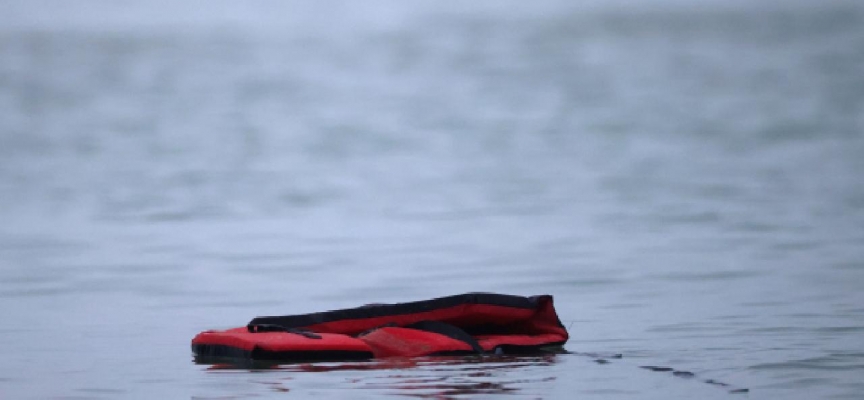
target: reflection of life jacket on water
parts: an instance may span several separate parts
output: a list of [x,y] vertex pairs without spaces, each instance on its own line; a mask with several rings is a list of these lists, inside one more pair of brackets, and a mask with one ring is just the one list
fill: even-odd
[[556,315],[551,296],[545,295],[529,297],[481,293],[470,293],[415,302],[392,304],[376,304],[355,308],[308,314],[254,318],[247,326],[221,331],[206,331],[199,334],[192,340],[192,350],[198,358],[233,358],[282,361],[349,360],[402,356],[450,355],[491,353],[502,354],[538,352],[559,347],[567,341],[568,334]]

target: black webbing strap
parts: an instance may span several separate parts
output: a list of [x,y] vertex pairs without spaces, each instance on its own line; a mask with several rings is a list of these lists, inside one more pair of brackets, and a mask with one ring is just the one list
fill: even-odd
[[519,309],[538,309],[541,299],[548,296],[525,297],[490,293],[467,293],[458,295],[413,302],[390,304],[371,304],[361,307],[298,315],[274,316],[263,316],[255,318],[247,324],[251,327],[259,325],[278,325],[288,328],[302,328],[315,325],[339,321],[401,316],[427,312],[469,304],[490,305]]
[[462,329],[458,327],[444,322],[427,320],[404,326],[406,328],[415,329],[440,334],[456,340],[462,341],[471,346],[472,350],[479,354],[485,353],[483,349],[479,344],[476,339]]
[[260,324],[256,325],[251,325],[247,326],[248,331],[252,333],[275,332],[282,332],[291,333],[303,336],[312,339],[321,339],[321,336],[311,331],[307,330],[290,328],[286,328],[279,325],[265,324]]

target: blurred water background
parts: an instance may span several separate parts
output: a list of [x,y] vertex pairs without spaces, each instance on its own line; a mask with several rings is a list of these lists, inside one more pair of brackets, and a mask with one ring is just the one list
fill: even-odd
[[[852,1],[775,2],[475,2],[2,1],[0,38],[0,337],[5,343],[0,368],[2,398],[238,398],[286,395],[362,398],[395,395],[439,398],[505,395],[516,398],[861,398],[864,388],[864,48],[864,6]],[[372,363],[287,366],[275,371],[213,370],[193,363],[188,343],[199,330],[241,326],[254,316],[310,312],[372,303],[416,300],[470,291],[554,295],[559,314],[571,333],[568,351],[622,353],[624,358],[604,365],[580,354],[475,363],[457,360],[428,360],[413,366]],[[696,373],[699,379],[682,379],[641,369],[639,365],[667,365]],[[750,389],[750,394],[733,395],[703,379],[714,379]]]

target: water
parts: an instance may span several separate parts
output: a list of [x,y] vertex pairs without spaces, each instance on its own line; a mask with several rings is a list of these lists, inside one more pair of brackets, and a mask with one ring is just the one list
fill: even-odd
[[[496,2],[461,4],[198,2],[152,4],[36,2],[6,4],[0,22],[0,334],[6,345],[0,368],[0,394],[5,398],[230,398],[300,396],[372,398],[388,395],[446,398],[506,395],[518,398],[859,398],[864,391],[864,180],[864,8],[854,2],[648,4],[551,2],[536,6]],[[193,363],[188,343],[199,330],[241,326],[254,316],[310,312],[370,303],[417,300],[469,291],[554,295],[559,314],[572,333],[568,355],[488,360],[440,359],[287,366],[268,370],[216,369]],[[638,368],[655,364],[696,373],[694,380]],[[586,351],[624,355],[602,365]],[[751,391],[735,396],[707,378]]]

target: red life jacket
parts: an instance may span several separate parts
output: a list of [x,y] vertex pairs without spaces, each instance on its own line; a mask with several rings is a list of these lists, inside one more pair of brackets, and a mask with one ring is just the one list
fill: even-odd
[[568,339],[568,333],[557,317],[551,296],[547,295],[529,297],[484,293],[470,293],[421,301],[392,304],[378,304],[346,309],[299,315],[260,317],[255,318],[245,327],[219,331],[206,331],[199,334],[192,340],[192,351],[198,358],[236,358],[258,360],[292,361],[356,360],[397,356],[408,357],[418,356],[493,353],[503,354],[533,352],[546,348],[563,345]]

